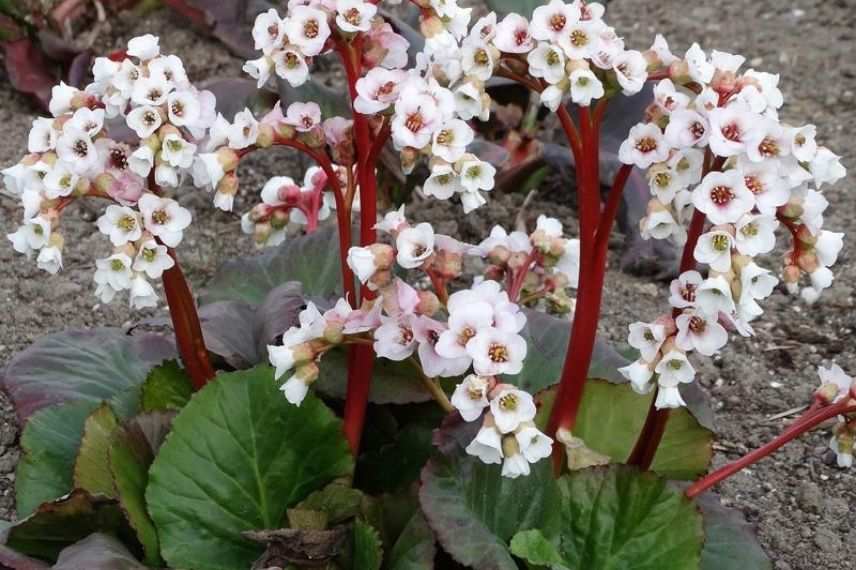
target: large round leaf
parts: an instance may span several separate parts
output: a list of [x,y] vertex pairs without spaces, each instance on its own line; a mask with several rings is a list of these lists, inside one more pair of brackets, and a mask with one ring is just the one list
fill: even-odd
[[694,504],[664,480],[650,472],[640,472],[622,465],[578,471],[559,479],[561,519],[558,535],[540,529],[516,536],[511,545],[514,554],[535,565],[547,564],[570,569],[608,569],[631,568],[635,570],[698,570],[703,539],[702,519]]
[[[402,404],[426,402],[433,398],[422,383],[413,364],[406,361],[396,362],[381,358],[374,361],[372,372],[372,382],[370,388],[369,401],[376,404]],[[320,364],[320,375],[313,388],[325,396],[344,400],[347,392],[347,354],[345,348],[338,348],[325,354]]]
[[341,272],[338,253],[338,232],[335,225],[327,225],[311,234],[288,240],[283,245],[270,249],[259,255],[231,260],[223,264],[209,283],[203,296],[204,304],[220,301],[241,301],[254,305],[260,305],[271,290],[284,283],[291,281],[299,281],[307,295],[328,295],[341,291]]
[[422,513],[417,511],[410,520],[398,537],[387,558],[385,568],[392,570],[430,570],[434,569],[435,547],[435,538]]
[[74,487],[85,490],[94,495],[100,495],[115,498],[116,492],[109,466],[108,457],[108,451],[111,445],[113,434],[118,426],[118,419],[108,404],[103,403],[90,414],[85,423],[80,445],[74,467]]
[[36,412],[25,426],[20,441],[23,454],[17,467],[15,483],[17,514],[19,519],[28,516],[41,504],[59,498],[72,490],[74,466],[81,440],[84,424],[88,416],[100,405],[95,401],[78,401],[48,408]]
[[14,403],[21,421],[25,421],[36,411],[47,406],[72,400],[111,401],[118,416],[126,417],[133,414],[138,404],[137,388],[145,379],[150,369],[164,360],[175,357],[175,350],[170,340],[156,334],[127,335],[118,329],[99,328],[85,331],[68,331],[44,336],[13,358],[3,373],[2,382]]
[[701,558],[700,570],[772,570],[772,564],[756,537],[750,524],[746,522],[741,512],[722,506],[718,496],[712,493],[706,493],[695,500],[701,509],[704,521],[705,540]]
[[171,566],[199,570],[229,570],[249,567],[262,551],[260,546],[241,536],[243,531],[280,528],[287,509],[334,479],[352,473],[353,463],[338,420],[320,401],[310,396],[299,407],[289,404],[279,391],[269,367],[258,367],[248,371],[221,375],[198,393],[174,420],[172,429],[151,467],[146,497],[161,543],[161,553]]
[[[634,392],[628,384],[616,384],[591,378],[587,384],[577,418],[574,435],[583,439],[589,448],[609,456],[616,462],[624,462],[629,455],[643,426],[654,394],[640,395]],[[692,479],[707,471],[712,455],[712,433],[701,425],[686,408],[671,411],[664,436],[655,456],[652,469],[665,476],[674,479]],[[544,427],[551,410],[554,394],[552,389],[539,395],[542,405],[539,411],[538,423]]]
[[[507,377],[504,379],[532,393],[540,391],[558,383],[560,379],[568,346],[571,326],[571,321],[555,317],[533,310],[526,310],[527,323],[521,334],[527,341],[528,349],[523,368],[519,375]],[[605,342],[597,338],[588,376],[602,378],[615,382],[624,381],[618,370],[629,362]]]
[[507,544],[515,534],[522,530],[537,528],[553,529],[558,522],[558,489],[552,476],[551,461],[544,460],[532,466],[532,472],[529,476],[512,479],[501,476],[501,468],[497,465],[487,465],[464,453],[463,446],[473,437],[472,425],[461,428],[444,427],[444,431],[456,431],[428,463],[423,471],[419,497],[423,512],[442,546],[457,561],[476,570],[518,570]]

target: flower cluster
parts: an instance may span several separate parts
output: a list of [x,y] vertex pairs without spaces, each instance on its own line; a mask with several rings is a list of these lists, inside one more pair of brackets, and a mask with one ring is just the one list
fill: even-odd
[[845,176],[837,155],[816,143],[814,125],[794,127],[778,121],[778,110],[784,103],[777,76],[751,69],[740,73],[744,57],[715,51],[708,56],[695,43],[680,60],[671,55],[662,39],[654,47],[665,77],[654,88],[655,101],[648,109],[645,122],[633,127],[618,153],[623,162],[646,170],[653,197],[641,225],[642,235],[684,244],[689,236],[685,224],[692,220],[689,231],[695,241],[688,243],[695,263],[707,265],[706,275],[692,269],[684,271],[671,285],[670,304],[674,311],[650,323],[636,323],[630,327],[630,345],[639,350],[642,358],[622,371],[638,391],[644,393],[659,385],[657,407],[684,406],[677,385],[691,382],[696,374],[686,355],[692,351],[710,357],[727,343],[729,329],[747,337],[754,334],[750,323],[764,312],[758,302],[771,294],[779,280],[756,262],[757,257],[771,252],[776,244],[775,231],[782,225],[792,234],[793,248],[786,253],[783,279],[788,289],[796,293],[801,275],[807,273],[812,284],[801,293],[811,303],[832,283],[832,267],[843,245],[843,234],[823,230],[823,213],[829,203],[818,189]]
[[[28,139],[28,154],[17,164],[2,171],[7,189],[20,197],[24,209],[23,224],[9,237],[15,250],[29,256],[38,251],[37,266],[53,274],[61,269],[64,240],[59,228],[63,211],[78,198],[101,198],[110,202],[97,222],[97,229],[109,238],[114,250],[111,256],[96,260],[96,293],[103,302],[109,302],[121,291],[130,291],[130,304],[136,308],[156,306],[158,297],[151,283],[175,264],[167,249],[179,245],[192,216],[174,200],[163,196],[163,188],[177,188],[199,159],[198,152],[217,120],[213,93],[196,89],[189,81],[180,58],[160,54],[158,38],[148,35],[130,39],[124,60],[96,58],[93,69],[94,81],[81,91],[63,83],[53,88],[49,109],[53,117],[35,119]],[[123,132],[122,123],[134,134],[112,136],[110,131]]]
[[[531,396],[497,381],[499,376],[521,373],[528,346],[521,333],[526,324],[526,316],[498,281],[481,279],[469,288],[445,296],[446,283],[461,276],[463,255],[473,247],[436,233],[429,224],[409,225],[402,210],[388,213],[377,226],[379,231],[389,234],[395,245],[379,243],[366,247],[354,247],[349,251],[348,264],[362,283],[378,295],[355,310],[344,298],[323,314],[312,303],[300,314],[300,324],[286,331],[281,346],[268,346],[271,363],[276,367],[276,378],[294,370],[281,389],[291,403],[300,404],[319,373],[317,363],[326,352],[342,344],[372,343],[376,356],[397,362],[409,360],[416,364],[425,381],[431,383],[437,378],[457,378],[473,372],[456,391],[451,403],[467,421],[476,421],[487,406],[492,407],[476,442],[470,452],[493,464],[505,458],[503,473],[512,477],[528,472],[528,464],[549,455],[551,440],[536,430],[532,423],[534,412]],[[440,293],[416,289],[394,274],[396,264],[402,269],[424,271]],[[533,237],[543,234],[545,225],[553,225],[553,221],[543,217]],[[481,386],[482,393],[476,398],[476,385]],[[495,444],[493,453],[483,447]]]
[[[848,398],[856,404],[856,383],[853,378],[848,376],[838,365],[834,364],[828,368],[819,367],[818,371],[821,385],[816,394],[825,405],[837,403]],[[853,463],[853,455],[856,450],[856,418],[839,415],[838,421],[833,429],[833,435],[828,446],[836,455],[838,467],[851,467]]]

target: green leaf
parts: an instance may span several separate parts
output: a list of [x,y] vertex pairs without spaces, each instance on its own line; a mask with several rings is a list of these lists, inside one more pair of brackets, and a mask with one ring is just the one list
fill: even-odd
[[103,403],[86,418],[79,449],[75,463],[73,480],[75,488],[81,488],[94,495],[101,495],[115,499],[116,491],[109,468],[108,451],[112,440],[112,436],[118,425],[118,420],[115,414],[107,403]]
[[301,282],[305,294],[322,296],[342,292],[339,256],[332,253],[338,251],[338,232],[335,225],[326,225],[311,234],[291,239],[276,248],[272,248],[257,256],[243,257],[228,261],[220,267],[210,282],[203,296],[203,304],[219,301],[243,301],[252,305],[260,305],[269,292],[279,285],[291,281]]
[[636,570],[698,570],[703,537],[701,516],[693,503],[684,496],[682,492],[651,472],[641,472],[625,466],[611,466],[604,468],[595,468],[578,471],[562,477],[559,481],[562,520],[558,537],[558,549],[565,567],[575,569],[589,569],[632,568]]
[[322,489],[311,494],[295,508],[322,512],[326,514],[328,525],[334,525],[356,516],[360,511],[361,504],[363,500],[363,492],[350,487],[339,481],[335,481]]
[[387,570],[433,570],[436,552],[434,535],[423,514],[417,511],[413,516],[399,536],[390,552],[384,567]]
[[43,337],[13,358],[3,373],[2,383],[13,401],[22,423],[38,409],[72,400],[85,400],[93,402],[110,401],[119,417],[128,417],[136,412],[139,400],[138,388],[153,367],[166,359],[175,357],[175,348],[169,339],[156,334],[126,335],[120,329],[100,328],[91,330],[62,332]]
[[[602,380],[590,379],[586,387],[573,434],[583,439],[589,448],[609,456],[616,462],[623,463],[629,455],[643,426],[654,394],[638,395],[627,383],[613,384]],[[712,455],[712,444],[713,434],[699,424],[688,410],[682,408],[671,411],[664,436],[653,461],[652,469],[664,476],[673,479],[692,479],[707,471]],[[551,390],[540,395],[541,405],[536,422],[543,428],[551,411],[555,391]]]
[[[559,383],[568,346],[571,322],[566,319],[561,319],[533,310],[526,310],[527,324],[520,334],[527,340],[528,350],[522,371],[519,375],[506,377],[506,381],[515,384],[532,394]],[[589,371],[589,377],[606,379],[615,382],[624,382],[623,378],[617,370],[629,362],[609,345],[597,338]]]
[[511,13],[516,13],[530,19],[535,9],[544,4],[543,0],[486,0],[486,4],[490,10],[495,11],[501,16]]
[[15,481],[17,512],[19,520],[33,513],[40,504],[59,498],[71,491],[73,484],[73,471],[86,419],[99,404],[92,401],[83,400],[43,409],[33,414],[24,428],[20,441],[23,454],[17,468]]
[[558,490],[552,475],[551,461],[543,460],[532,466],[532,472],[529,476],[512,479],[501,476],[501,468],[497,465],[487,465],[464,453],[462,446],[469,442],[474,434],[469,425],[451,436],[457,442],[447,445],[445,450],[435,454],[424,469],[419,497],[423,512],[442,546],[457,561],[476,570],[518,570],[507,545],[512,537],[520,531],[534,528],[553,529],[558,523]]
[[513,537],[510,546],[511,552],[516,556],[526,561],[530,564],[541,566],[549,566],[558,570],[559,568],[564,569],[563,562],[556,546],[549,541],[539,529],[532,529],[530,530],[522,531]]
[[383,552],[379,533],[369,524],[357,518],[354,525],[353,568],[363,570],[380,570]]
[[146,499],[161,542],[161,553],[170,566],[207,570],[246,568],[262,553],[259,545],[241,536],[243,531],[281,528],[287,510],[334,479],[351,474],[353,463],[338,420],[319,400],[310,396],[299,407],[289,404],[279,391],[270,367],[258,367],[251,370],[221,375],[196,394],[174,420],[172,429],[150,469]]
[[[430,393],[424,388],[413,364],[407,361],[397,362],[384,359],[376,359],[373,366],[372,379],[370,390],[369,401],[376,404],[402,404],[426,402],[432,399]],[[347,385],[347,354],[344,348],[332,350],[324,355],[320,364],[320,375],[313,388],[325,396],[345,400]]]
[[56,570],[147,570],[145,566],[136,559],[120,541],[110,535],[95,533],[62,550],[59,555],[57,562],[52,568]]
[[701,558],[700,570],[772,570],[772,563],[757,539],[750,524],[746,522],[741,512],[722,506],[718,496],[712,493],[707,493],[695,499],[701,509],[704,523],[705,540]]
[[115,500],[93,496],[82,490],[75,490],[71,494],[56,501],[44,503],[32,514],[9,528],[7,536],[6,545],[23,554],[54,562],[64,548],[79,541],[94,532],[105,532],[115,535],[133,545],[134,539]]
[[141,408],[143,412],[178,410],[182,409],[190,399],[193,393],[193,388],[190,378],[175,360],[170,360],[152,369],[149,373],[141,389]]
[[148,470],[171,424],[174,414],[165,412],[156,412],[135,417],[114,432],[109,455],[109,465],[116,489],[120,505],[143,548],[146,563],[153,566],[160,566],[159,542],[156,529],[147,511],[145,493],[148,482]]

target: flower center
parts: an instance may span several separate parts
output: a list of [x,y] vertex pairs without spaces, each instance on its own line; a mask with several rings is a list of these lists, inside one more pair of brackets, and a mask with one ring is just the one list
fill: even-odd
[[712,243],[713,247],[716,251],[723,252],[730,248],[730,240],[728,236],[723,234],[719,234],[712,237]]
[[474,337],[476,333],[474,329],[470,327],[464,327],[460,332],[458,336],[458,343],[462,346],[466,346],[470,340]]
[[574,29],[570,34],[570,42],[573,46],[578,47],[583,47],[587,45],[589,41],[588,35],[583,31],[578,29]]
[[560,64],[560,58],[557,52],[551,49],[546,56],[545,60],[549,66],[556,66]]
[[453,144],[455,138],[453,130],[447,129],[442,129],[438,134],[436,139],[438,144],[443,145],[449,145]]
[[482,399],[483,395],[483,389],[479,388],[469,385],[467,388],[467,394],[470,399],[474,401],[478,401]]
[[668,188],[671,183],[672,177],[670,173],[666,172],[660,172],[655,175],[654,180],[656,185],[661,188]]
[[439,333],[435,330],[430,330],[427,334],[428,341],[431,346],[435,346],[439,340]]
[[174,101],[171,106],[171,110],[173,114],[179,117],[182,117],[184,113],[184,106],[182,102],[178,101]]
[[111,262],[110,266],[111,270],[116,272],[125,270],[125,265],[121,260],[117,259],[112,259]]
[[510,357],[507,346],[497,343],[492,343],[488,349],[488,356],[491,361],[495,363],[504,363],[509,361]]
[[473,166],[468,168],[466,172],[466,176],[471,179],[480,178],[482,172],[481,167],[477,166]]
[[753,223],[748,223],[741,228],[741,233],[748,237],[756,237],[759,233],[759,229],[756,223],[752,222]]
[[741,129],[737,123],[729,123],[731,124],[724,125],[721,130],[722,136],[726,139],[733,142],[740,142],[741,138]]
[[499,398],[499,405],[502,410],[511,412],[516,410],[519,404],[518,397],[514,394],[505,394]]
[[683,299],[690,303],[694,303],[696,299],[696,286],[692,284],[686,284],[681,291],[681,295]]
[[490,57],[486,50],[482,49],[478,49],[475,53],[473,57],[475,62],[476,63],[481,66],[485,66],[489,64],[490,61]]
[[129,215],[125,215],[118,220],[116,224],[118,228],[119,228],[125,232],[128,233],[132,231],[136,228],[137,223],[134,217]]
[[127,169],[128,165],[128,161],[126,153],[120,148],[111,148],[109,152],[109,159],[111,167],[118,170],[123,170]]
[[644,336],[643,334],[645,340],[650,343],[655,341],[655,337],[653,333],[650,329],[649,329],[644,332]]
[[769,137],[765,137],[758,146],[758,150],[761,155],[765,157],[774,157],[779,155],[780,149],[777,141]]
[[706,129],[704,125],[697,121],[691,124],[689,128],[691,133],[696,140],[700,139],[706,134]]
[[169,215],[166,211],[161,209],[162,210],[156,210],[152,213],[151,217],[154,223],[159,225],[163,225],[167,223],[169,219]]
[[452,176],[449,174],[444,174],[436,177],[435,178],[436,182],[441,185],[444,186],[450,184],[452,180]]
[[157,113],[152,111],[148,111],[143,114],[142,119],[145,125],[150,127],[156,124],[158,117]]
[[349,23],[354,26],[358,26],[361,22],[361,16],[360,11],[356,8],[351,8],[344,16],[345,20]]
[[267,29],[268,34],[271,39],[275,39],[278,37],[279,33],[279,26],[276,24],[271,24]]
[[563,30],[567,23],[567,19],[565,15],[560,13],[555,13],[550,19],[549,24],[552,30],[556,32]]
[[729,187],[720,185],[721,186],[715,186],[710,192],[710,197],[713,203],[719,206],[725,206],[735,197],[732,191]]
[[160,89],[156,88],[151,88],[147,94],[148,99],[153,102],[155,102],[161,98],[162,96],[162,92]]
[[515,31],[514,38],[516,45],[521,46],[527,43],[529,36],[528,30],[521,28]]
[[760,179],[756,176],[745,176],[744,180],[747,187],[753,194],[760,194],[764,192],[764,187]]
[[294,69],[299,67],[300,63],[299,57],[294,52],[288,52],[285,57],[285,61],[286,65],[289,69]]
[[405,127],[413,133],[417,133],[423,128],[424,124],[424,119],[420,113],[415,113],[408,116],[405,122]]
[[384,84],[378,88],[377,93],[377,97],[391,95],[394,91],[396,87],[395,82],[389,81]]
[[156,259],[156,250],[150,248],[146,248],[142,250],[141,254],[143,258],[146,262],[151,263]]
[[401,344],[406,345],[410,344],[414,338],[414,334],[411,328],[407,327],[401,327]]
[[304,116],[301,121],[304,128],[309,129],[311,129],[314,125],[314,121],[311,117],[307,116]]
[[173,139],[166,142],[168,150],[172,152],[180,152],[183,147],[182,143],[178,140]]
[[309,39],[315,39],[319,34],[319,24],[317,20],[312,19],[305,22],[303,28],[304,36]]
[[86,157],[88,154],[88,146],[84,140],[78,140],[74,143],[72,151],[78,156],[82,158]]
[[669,361],[668,365],[671,369],[676,371],[682,369],[683,365],[682,361],[675,359]]
[[635,148],[643,153],[648,153],[653,151],[657,149],[657,142],[654,138],[650,137],[644,137],[639,139],[636,143]]
[[706,325],[706,321],[700,317],[694,315],[690,320],[689,325],[689,330],[696,334],[701,334],[705,331]]

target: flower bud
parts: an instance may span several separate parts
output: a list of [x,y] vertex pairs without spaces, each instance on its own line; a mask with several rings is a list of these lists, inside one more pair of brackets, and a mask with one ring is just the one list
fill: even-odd
[[429,316],[429,317],[437,313],[441,306],[439,299],[435,293],[431,291],[418,291],[419,299],[419,303],[416,308],[416,313],[422,315]]
[[256,145],[260,148],[268,148],[272,146],[276,138],[276,134],[273,126],[266,123],[259,124],[259,132],[256,141]]
[[330,344],[335,345],[341,344],[343,340],[343,331],[344,323],[341,321],[332,321],[327,323],[323,333],[323,339]]
[[290,216],[288,210],[279,209],[273,210],[270,220],[270,224],[273,229],[279,230],[285,228],[288,224],[290,220]]
[[508,266],[512,271],[516,271],[520,270],[524,268],[528,265],[529,259],[529,254],[522,252],[516,252],[511,254],[508,261]]
[[505,273],[505,269],[503,267],[496,265],[490,265],[485,268],[484,275],[485,279],[495,281],[502,281],[504,277]]
[[807,226],[801,225],[798,230],[796,235],[796,239],[801,243],[807,246],[812,247],[817,243],[817,238],[811,232]]
[[502,442],[502,448],[504,457],[513,457],[519,454],[520,452],[519,444],[514,434],[509,434],[504,436]]
[[283,122],[276,123],[275,132],[276,136],[282,139],[291,139],[295,138],[297,132],[294,127],[290,125]]
[[825,405],[831,404],[839,396],[839,387],[833,383],[826,383],[816,390],[814,394],[814,397]]
[[506,264],[510,258],[511,254],[510,250],[506,246],[498,245],[488,252],[487,258],[489,262],[495,265],[501,266]]
[[321,125],[317,125],[309,131],[298,135],[299,140],[311,148],[320,148],[326,146],[326,137]]
[[793,199],[780,208],[779,212],[783,217],[793,219],[797,219],[801,217],[804,213],[804,209],[802,205],[801,200]]
[[819,265],[817,257],[814,253],[810,252],[802,252],[798,257],[796,261],[798,266],[807,273],[813,273],[818,269]]
[[789,286],[798,284],[802,273],[798,266],[789,264],[784,269],[782,275],[782,279],[785,284]]
[[315,362],[309,361],[297,367],[294,377],[306,384],[309,385],[316,381],[320,374],[319,366]]
[[380,270],[386,270],[392,267],[395,257],[395,251],[390,245],[381,243],[376,243],[369,246],[369,250],[373,253],[376,267]]
[[174,134],[178,136],[183,138],[180,130],[176,127],[170,123],[166,123],[160,127],[158,131],[158,135],[162,140],[171,134]]
[[107,173],[102,173],[97,176],[94,181],[94,185],[97,191],[102,194],[107,195],[115,182],[115,178],[111,175]]
[[431,16],[422,18],[420,25],[420,29],[423,36],[428,39],[444,31],[445,27],[441,19],[437,16],[432,14]]
[[240,157],[236,151],[228,147],[222,147],[216,151],[218,161],[222,167],[224,172],[231,172],[237,169],[240,161]]
[[227,195],[232,196],[236,195],[239,188],[239,179],[235,172],[228,172],[221,180],[217,186],[216,192]]
[[273,230],[273,229],[270,223],[263,222],[261,223],[256,223],[253,233],[253,238],[256,244],[265,244],[268,240]]
[[389,270],[378,270],[367,283],[370,290],[379,291],[385,288],[391,284],[393,280],[393,273]]

